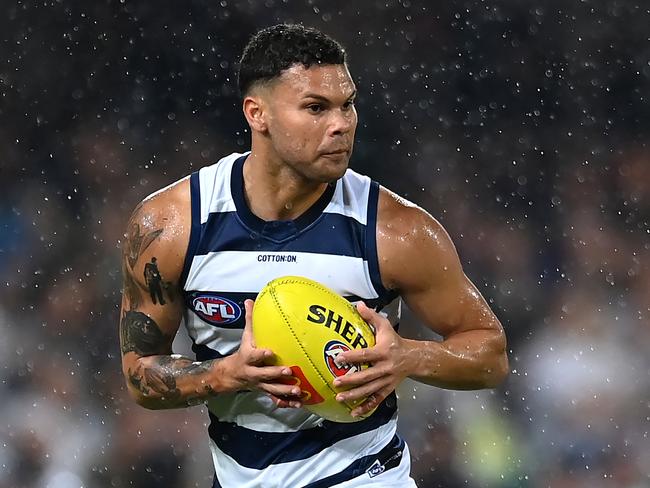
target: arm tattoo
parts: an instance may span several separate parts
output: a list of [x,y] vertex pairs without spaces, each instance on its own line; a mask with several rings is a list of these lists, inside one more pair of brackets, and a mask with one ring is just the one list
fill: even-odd
[[[129,383],[151,401],[165,407],[201,404],[207,397],[217,395],[212,386],[204,381],[187,380],[187,376],[197,376],[209,373],[214,361],[194,362],[187,358],[167,355],[170,340],[152,318],[138,310],[148,290],[152,304],[166,305],[166,297],[173,303],[176,290],[173,283],[164,280],[158,268],[157,258],[153,257],[144,266],[143,276],[146,287],[141,284],[135,276],[134,267],[147,249],[163,232],[162,228],[148,231],[137,222],[142,203],[135,209],[128,227],[123,248],[124,295],[128,304],[120,324],[120,335],[122,354],[134,352],[142,358],[148,356],[146,364],[138,361],[133,368],[126,370]],[[188,393],[187,383],[194,385]],[[186,385],[182,388],[177,384],[177,380]]]
[[136,221],[143,203],[140,203],[136,208],[130,221],[128,226],[123,249],[123,265],[124,287],[124,293],[129,302],[129,310],[137,309],[141,303],[140,287],[133,277],[133,268],[140,257],[156,238],[162,234],[163,229],[157,229],[144,233],[141,228],[140,224]]
[[128,229],[125,245],[125,253],[127,262],[132,269],[142,254],[163,231],[163,229],[157,229],[144,234],[141,232],[140,225],[136,222],[132,222]]
[[[138,371],[134,371],[129,368],[128,373],[129,382],[138,390],[145,395],[149,395],[151,391],[145,384],[141,375]],[[141,369],[140,367],[137,369]]]
[[145,369],[144,376],[145,382],[152,390],[160,395],[163,400],[175,401],[179,399],[181,395],[181,391],[177,387],[175,375],[179,373],[174,366],[175,360],[170,356],[163,356],[155,358],[156,366]]
[[138,284],[134,279],[131,274],[130,270],[127,266],[126,261],[122,265],[124,284],[124,293],[128,301],[129,309],[133,310],[138,308],[142,302],[140,292],[140,288]]
[[171,282],[164,282],[158,267],[156,257],[152,257],[150,262],[146,263],[144,267],[144,271],[143,275],[150,294],[151,300],[153,304],[165,305],[166,303],[163,294],[163,287],[171,301],[173,301],[173,292],[171,288]]
[[120,324],[120,334],[122,353],[135,352],[140,356],[147,356],[166,353],[165,348],[168,341],[155,321],[145,314],[141,312],[130,310],[125,313]]
[[210,384],[204,384],[201,389],[197,389],[190,394],[183,395],[177,384],[177,378],[185,376],[200,375],[208,372],[215,360],[200,362],[192,362],[189,358],[166,356],[153,357],[153,364],[146,367],[139,365],[135,371],[129,369],[128,374],[130,383],[137,389],[145,395],[159,396],[161,401],[165,401],[168,406],[176,406],[182,398],[183,405],[193,405],[201,403],[209,396],[217,394]]

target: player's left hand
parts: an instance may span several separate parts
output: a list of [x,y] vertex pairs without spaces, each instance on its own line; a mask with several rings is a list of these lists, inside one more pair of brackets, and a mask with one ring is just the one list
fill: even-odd
[[351,412],[352,417],[363,415],[378,406],[410,373],[412,357],[409,353],[408,341],[404,339],[397,334],[388,320],[361,302],[356,307],[363,319],[375,328],[376,342],[373,348],[357,349],[341,353],[337,356],[337,361],[349,364],[371,363],[372,367],[336,378],[334,382],[335,387],[351,388],[344,392],[337,394],[336,399],[341,402],[368,398]]

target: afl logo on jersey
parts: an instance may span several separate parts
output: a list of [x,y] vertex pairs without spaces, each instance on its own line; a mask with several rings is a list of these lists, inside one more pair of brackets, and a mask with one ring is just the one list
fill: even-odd
[[221,326],[233,323],[241,317],[242,313],[240,306],[236,303],[226,298],[214,295],[202,294],[192,299],[192,308],[197,315],[207,322],[214,325]]
[[359,371],[358,366],[353,364],[343,364],[338,362],[336,358],[340,353],[350,351],[350,347],[339,341],[334,340],[329,342],[325,345],[324,352],[324,357],[327,367],[334,377],[339,377],[351,373]]

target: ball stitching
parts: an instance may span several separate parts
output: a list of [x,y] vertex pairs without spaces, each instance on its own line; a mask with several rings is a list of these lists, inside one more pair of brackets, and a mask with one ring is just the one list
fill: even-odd
[[[280,284],[305,284],[313,287],[319,289],[324,292],[329,292],[329,290],[315,283],[301,280],[291,279],[287,279],[275,283],[271,291],[271,295],[276,306],[294,338],[305,356],[323,382],[332,393],[336,394],[337,392],[322,375],[308,354],[299,340],[292,327],[288,318],[283,310],[279,301],[277,298],[275,291],[276,286]],[[343,403],[350,411],[355,407],[350,405],[347,401],[341,403]]]

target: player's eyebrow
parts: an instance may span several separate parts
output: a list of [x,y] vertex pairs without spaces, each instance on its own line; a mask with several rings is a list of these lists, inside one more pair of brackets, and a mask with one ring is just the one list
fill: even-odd
[[[309,93],[304,94],[303,97],[305,99],[310,98],[323,101],[326,102],[330,102],[332,101],[328,98],[322,95],[315,93],[307,92]],[[347,100],[349,100],[356,97],[357,91],[358,90],[354,90],[347,98]]]

